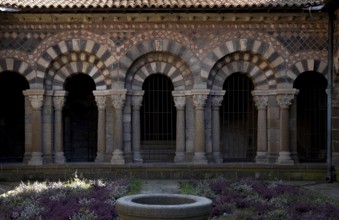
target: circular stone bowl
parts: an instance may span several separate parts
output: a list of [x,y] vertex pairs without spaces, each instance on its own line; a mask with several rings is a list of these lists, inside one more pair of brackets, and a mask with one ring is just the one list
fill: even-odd
[[119,198],[116,203],[116,208],[120,219],[125,220],[148,220],[155,219],[160,220],[164,219],[169,220],[182,220],[186,219],[197,220],[207,220],[209,216],[212,209],[212,201],[207,198],[189,195],[173,194],[139,194]]

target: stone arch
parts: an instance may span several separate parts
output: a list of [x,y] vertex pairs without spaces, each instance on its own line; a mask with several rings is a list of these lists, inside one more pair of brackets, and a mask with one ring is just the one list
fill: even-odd
[[160,73],[164,74],[169,77],[173,84],[175,90],[187,90],[192,89],[193,85],[193,74],[190,70],[188,65],[179,57],[173,55],[173,54],[161,52],[154,52],[145,55],[137,60],[129,69],[126,78],[126,85],[128,89],[141,90],[144,81],[150,74]]
[[201,78],[203,81],[207,81],[210,73],[215,64],[221,59],[227,55],[237,52],[245,52],[257,54],[261,56],[265,60],[269,63],[274,73],[279,72],[285,69],[285,63],[284,59],[280,56],[270,44],[253,39],[235,39],[229,41],[218,47],[206,55],[207,56],[203,59],[203,63],[201,73]]
[[209,89],[218,90],[222,90],[223,85],[226,78],[232,74],[237,72],[246,73],[251,78],[256,89],[271,89],[276,87],[277,83],[274,73],[274,71],[269,63],[258,54],[250,53],[235,52],[224,57],[217,62],[212,69],[210,73],[208,78],[207,85]]
[[11,71],[16,72],[24,76],[27,80],[30,86],[30,88],[34,88],[34,86],[36,82],[35,79],[36,73],[29,64],[21,60],[19,60],[15,58],[6,58],[0,60],[0,72],[7,71]]
[[306,72],[317,72],[323,75],[327,80],[327,74],[328,66],[327,62],[321,61],[323,60],[317,60],[309,59],[307,60],[303,60],[295,63],[291,68],[287,75],[287,80],[291,85],[292,88],[293,84],[293,83],[297,77],[298,76],[303,73]]
[[[114,82],[119,81],[123,83],[127,82],[126,78],[128,78],[133,70],[131,67],[139,58],[147,54],[172,54],[172,57],[176,58],[176,60],[180,58],[181,62],[185,63],[191,74],[194,79],[194,83],[196,82],[196,78],[200,76],[200,63],[198,57],[195,56],[192,51],[179,43],[169,39],[153,39],[138,43],[127,52],[120,60],[118,64],[116,69],[113,74],[114,75],[113,80]],[[171,62],[166,61],[170,64]]]
[[65,81],[67,77],[74,73],[81,72],[90,75],[93,79],[96,84],[96,89],[100,90],[103,89],[107,89],[111,83],[108,70],[104,62],[94,55],[84,52],[69,52],[58,57],[51,63],[47,69],[46,75],[45,84],[46,89],[61,90]]
[[[115,58],[107,48],[101,45],[94,41],[85,39],[69,39],[60,42],[48,48],[40,57],[37,62],[37,78],[40,83],[41,81],[41,87],[43,87],[42,83],[46,77],[47,68],[49,67],[51,63],[61,55],[76,51],[77,52],[84,52],[89,54],[93,54],[95,56],[104,63],[106,69],[109,71],[113,68],[113,64],[116,60]],[[91,61],[87,59],[87,62],[91,63]],[[89,57],[85,58],[89,59]]]

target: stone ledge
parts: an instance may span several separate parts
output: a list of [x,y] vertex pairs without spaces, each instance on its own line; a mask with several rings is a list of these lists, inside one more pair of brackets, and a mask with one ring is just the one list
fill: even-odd
[[250,177],[251,178],[267,180],[306,181],[325,181],[326,177],[326,165],[312,164],[301,164],[290,166],[283,165],[251,164],[246,163],[242,164],[208,164],[204,165],[190,164],[134,164],[118,165],[104,164],[82,163],[80,164],[48,165],[38,166],[33,166],[21,164],[4,164],[0,165],[0,181],[40,180],[66,180],[70,178],[74,178],[75,174],[81,178],[102,178],[106,179],[127,178],[150,179],[180,179],[209,178],[219,176],[223,176],[230,179]]

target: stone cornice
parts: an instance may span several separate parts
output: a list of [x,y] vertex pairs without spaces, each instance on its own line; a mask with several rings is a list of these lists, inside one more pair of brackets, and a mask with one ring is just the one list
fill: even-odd
[[4,14],[0,15],[1,20],[1,24],[11,25],[20,23],[21,24],[37,24],[42,25],[47,24],[51,25],[68,24],[79,24],[90,25],[97,24],[110,25],[114,22],[119,24],[135,24],[139,22],[148,22],[152,23],[163,22],[169,22],[173,25],[179,25],[183,22],[187,23],[192,22],[210,22],[226,24],[234,24],[234,22],[241,24],[251,23],[270,24],[279,24],[294,25],[302,23],[310,23],[310,24],[327,22],[327,13],[322,13],[312,14],[312,17],[307,13],[226,13],[220,13],[216,14],[202,13],[191,14],[185,13],[171,13],[163,14],[151,13],[139,14],[135,13],[129,14],[83,14],[77,14]]

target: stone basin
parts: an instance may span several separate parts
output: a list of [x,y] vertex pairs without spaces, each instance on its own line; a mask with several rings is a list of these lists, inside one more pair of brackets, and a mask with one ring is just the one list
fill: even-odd
[[160,220],[164,219],[169,220],[182,220],[186,219],[197,220],[207,220],[209,216],[212,209],[212,201],[207,198],[189,195],[173,194],[140,194],[136,195],[127,196],[117,199],[116,206],[119,217],[123,220],[149,220],[156,219]]

